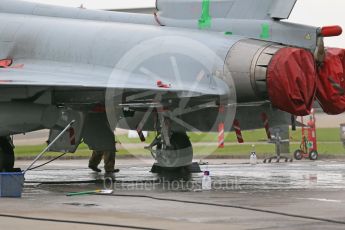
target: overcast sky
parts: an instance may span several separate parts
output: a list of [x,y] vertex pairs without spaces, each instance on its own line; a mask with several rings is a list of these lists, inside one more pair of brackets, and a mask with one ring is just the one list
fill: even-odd
[[[318,26],[329,25],[337,24],[342,26],[345,31],[345,0],[298,0],[294,10],[289,20],[290,21],[307,24]],[[39,2],[60,5],[76,7],[82,4],[87,8],[92,9],[128,8],[137,7],[151,7],[155,5],[155,0],[26,0],[28,1]],[[345,47],[345,35],[335,38],[330,38],[326,39],[326,45],[331,46]]]

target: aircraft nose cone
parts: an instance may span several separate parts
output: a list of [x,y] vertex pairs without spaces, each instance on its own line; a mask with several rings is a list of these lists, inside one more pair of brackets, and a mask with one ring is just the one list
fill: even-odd
[[317,82],[317,72],[314,58],[311,52],[304,49],[287,47],[289,48],[281,48],[273,57],[268,67],[267,78],[267,88],[270,99],[274,107],[297,116],[304,116],[310,114],[313,105]]

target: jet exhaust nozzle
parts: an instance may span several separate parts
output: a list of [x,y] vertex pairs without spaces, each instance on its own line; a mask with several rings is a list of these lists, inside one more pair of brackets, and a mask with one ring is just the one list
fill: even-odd
[[270,100],[273,106],[276,108],[294,115],[302,116],[310,114],[315,97],[317,80],[317,73],[315,61],[312,53],[308,50],[300,48],[288,47],[269,42],[248,39],[237,42],[230,50],[226,60],[227,68],[230,70],[231,76],[234,80],[236,87],[238,102],[248,102],[255,101]]

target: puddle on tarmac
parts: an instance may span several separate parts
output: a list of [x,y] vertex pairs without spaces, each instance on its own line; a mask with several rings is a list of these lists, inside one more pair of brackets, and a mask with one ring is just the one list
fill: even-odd
[[[232,191],[271,190],[310,189],[345,189],[345,164],[321,162],[319,163],[306,163],[281,164],[262,164],[254,166],[243,164],[215,165],[201,166],[202,170],[207,168],[211,174],[213,190]],[[120,173],[116,174],[116,181],[114,184],[110,179],[103,182],[104,174],[93,173],[86,169],[70,170],[72,169],[61,169],[32,171],[26,175],[26,181],[31,183],[58,182],[90,183],[90,184],[98,182],[96,186],[104,188],[108,188],[125,191],[170,191],[179,192],[197,191],[201,190],[202,173],[180,176],[179,178],[175,178],[170,175],[167,177],[160,177],[156,174],[149,173],[150,167],[130,167],[121,169]],[[38,188],[48,189],[60,185],[43,185]],[[24,191],[35,194],[35,189],[27,190]]]

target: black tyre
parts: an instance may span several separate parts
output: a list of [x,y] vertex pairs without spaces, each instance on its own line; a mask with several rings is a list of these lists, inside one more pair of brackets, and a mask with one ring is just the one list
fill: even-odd
[[189,138],[186,133],[173,133],[170,140],[171,142],[171,148],[174,150],[176,150],[188,148],[192,147],[192,145]]
[[300,150],[296,150],[294,153],[294,158],[297,160],[301,160],[303,157],[303,152]]
[[193,156],[193,150],[192,145],[186,133],[173,133],[170,138],[170,146],[167,146],[163,149],[157,152],[155,159],[156,159],[159,166],[164,167],[171,168],[175,168],[185,166],[192,164]]
[[309,159],[314,161],[318,159],[318,152],[314,150],[315,151],[311,151],[309,154]]
[[13,170],[14,166],[15,159],[14,154],[13,147],[11,143],[10,144],[10,139],[7,137],[0,137],[0,172],[6,171],[9,172]]

